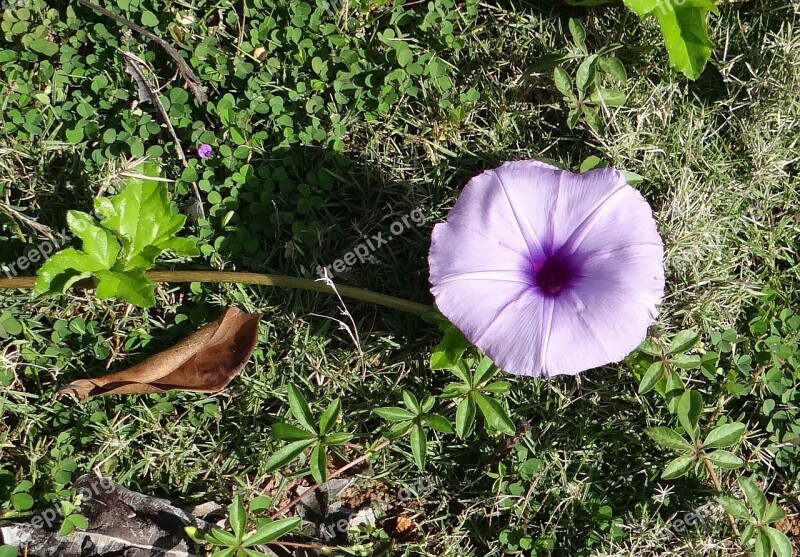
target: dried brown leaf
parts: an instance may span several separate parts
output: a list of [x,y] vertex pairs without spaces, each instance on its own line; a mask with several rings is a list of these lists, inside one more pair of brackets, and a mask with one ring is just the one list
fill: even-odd
[[258,337],[258,324],[262,314],[251,314],[243,312],[237,308],[230,308],[216,321],[206,325],[176,345],[126,370],[94,379],[77,380],[59,390],[59,394],[73,394],[83,401],[93,396],[117,394],[146,394],[177,390],[201,392],[216,392],[222,390],[241,370],[252,355]]

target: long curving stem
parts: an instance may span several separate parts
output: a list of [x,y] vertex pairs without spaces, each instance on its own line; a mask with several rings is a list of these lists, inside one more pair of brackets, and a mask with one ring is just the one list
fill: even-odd
[[[308,290],[331,294],[338,292],[340,296],[385,306],[416,315],[422,315],[434,310],[432,306],[412,302],[399,298],[377,293],[357,287],[342,285],[331,286],[325,282],[309,279],[288,276],[242,272],[212,271],[152,271],[146,273],[147,278],[155,282],[184,283],[192,282],[205,283],[230,283],[249,284]],[[35,277],[13,277],[11,278],[0,278],[0,289],[20,289],[33,288]]]

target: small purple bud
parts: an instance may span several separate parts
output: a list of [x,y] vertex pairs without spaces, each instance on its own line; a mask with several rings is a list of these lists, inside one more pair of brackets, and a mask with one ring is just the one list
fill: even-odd
[[210,158],[213,154],[213,150],[211,146],[207,144],[202,144],[198,147],[197,152],[198,156],[203,159]]

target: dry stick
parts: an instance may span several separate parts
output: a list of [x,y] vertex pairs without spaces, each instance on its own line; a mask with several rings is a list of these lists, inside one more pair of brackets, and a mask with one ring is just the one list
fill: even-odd
[[206,103],[208,99],[201,87],[199,80],[186,62],[180,55],[175,48],[166,41],[149,31],[123,17],[87,0],[77,0],[77,2],[106,16],[157,43],[167,52],[177,65],[180,73],[199,102],[202,104]]
[[[721,484],[713,468],[713,467],[708,459],[704,459],[705,467],[711,478],[716,490],[721,496],[722,492]],[[740,533],[731,514],[725,511],[729,524],[735,536],[739,538]]]
[[[152,271],[145,274],[148,279],[155,282],[182,283],[194,282],[203,283],[236,283],[301,289],[330,294],[338,292],[341,296],[385,306],[415,315],[423,315],[434,310],[431,306],[425,305],[351,286],[339,285],[334,288],[316,280],[288,276],[239,272],[215,271]],[[0,278],[0,289],[23,289],[32,288],[35,282],[35,277],[13,277],[11,278]],[[87,286],[86,282],[79,282],[73,286]]]
[[[144,74],[139,66],[143,64],[141,60],[133,54],[120,50],[121,53],[128,61],[131,72],[136,75],[136,79],[137,85],[141,83],[145,85],[150,102],[155,105],[173,141],[176,153],[179,160],[184,168],[188,167],[188,162],[186,158],[180,141],[170,120],[169,115],[162,103],[158,94]],[[204,219],[205,213],[202,203],[202,198],[198,187],[196,183],[192,182],[192,190],[198,204],[199,214]]]
[[[177,64],[179,72],[200,104],[205,104],[208,99],[202,88],[199,80],[190,67],[173,46],[160,37],[123,17],[87,0],[76,0],[81,4],[108,17],[153,41],[160,45]],[[184,167],[188,166],[181,144],[166,112],[156,92],[150,91],[151,100],[158,110],[173,140],[179,160]],[[197,184],[192,182],[193,193],[199,205],[199,212],[201,217],[206,217],[202,204],[202,198]],[[139,63],[138,59],[130,55],[134,63]]]
[[[386,439],[373,449],[330,474],[327,479],[330,480],[339,476],[349,469],[366,460],[372,454],[381,450],[387,446],[393,441]],[[310,488],[306,490],[278,510],[271,514],[271,518],[274,519],[281,516],[311,494],[323,484],[317,483]]]

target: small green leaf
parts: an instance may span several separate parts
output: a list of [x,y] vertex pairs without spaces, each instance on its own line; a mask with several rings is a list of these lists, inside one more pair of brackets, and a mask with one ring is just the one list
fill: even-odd
[[338,398],[333,401],[323,413],[320,420],[320,434],[324,435],[328,433],[338,421],[341,414],[341,400]]
[[313,420],[310,408],[305,398],[299,390],[291,383],[288,387],[288,399],[291,412],[304,428],[312,432],[317,432],[316,426]]
[[765,524],[767,524],[784,519],[786,515],[785,511],[781,508],[773,501],[773,502],[769,504],[763,520]]
[[415,424],[411,431],[411,437],[410,437],[412,452],[415,462],[420,470],[424,470],[427,448],[427,441],[425,433],[423,429],[419,424]]
[[114,271],[98,271],[94,273],[98,280],[96,287],[96,295],[100,299],[118,298],[139,307],[147,308],[155,305],[154,284],[147,279],[142,270],[136,269],[122,272]]
[[614,106],[615,107],[624,106],[627,100],[627,95],[623,92],[615,89],[599,88],[591,94],[589,100],[594,103],[600,105]]
[[680,456],[669,462],[662,473],[661,478],[666,480],[673,479],[680,477],[687,473],[692,467],[695,461],[693,456],[689,455],[685,456]]
[[719,449],[710,453],[706,454],[706,458],[714,465],[723,469],[736,469],[741,467],[745,464],[743,460],[729,451],[723,449]]
[[265,472],[272,472],[283,466],[293,460],[307,448],[316,442],[313,440],[299,440],[291,443],[273,454],[267,461],[265,467]]
[[745,430],[745,424],[738,422],[734,422],[719,426],[710,432],[703,443],[703,448],[727,448],[737,443],[741,438]]
[[582,52],[586,53],[586,47],[585,43],[586,39],[586,32],[584,27],[579,20],[572,18],[569,21],[569,29],[574,43]]
[[68,248],[54,254],[38,269],[33,293],[37,295],[62,293],[74,283],[84,278],[90,277],[93,273],[104,269],[98,261],[84,253],[73,248]]
[[692,444],[685,439],[675,430],[665,427],[654,427],[646,430],[646,434],[658,444],[670,449],[684,451],[692,449]]
[[514,435],[517,430],[504,409],[497,401],[490,397],[485,396],[480,393],[474,392],[469,395],[474,398],[486,422],[490,427],[507,435]]
[[597,59],[597,55],[590,55],[580,65],[576,73],[576,85],[582,99],[586,94],[590,92],[590,86],[593,82],[595,77],[595,63]]
[[468,396],[463,399],[458,405],[456,412],[456,432],[459,438],[463,439],[467,437],[473,426],[476,414],[476,405],[474,399]]
[[0,557],[18,557],[19,553],[17,548],[12,546],[2,545],[0,548]]
[[762,491],[752,479],[748,477],[740,477],[738,481],[741,487],[747,501],[759,522],[763,523],[767,508],[766,497]]
[[426,414],[424,420],[431,428],[441,433],[453,433],[453,429],[451,423],[445,417],[438,414]]
[[232,503],[228,508],[229,512],[229,521],[234,534],[237,540],[241,540],[245,534],[247,522],[247,517],[244,505],[239,495],[236,495]]
[[718,497],[717,500],[724,510],[735,518],[746,521],[750,519],[750,514],[747,508],[741,500],[729,497]]
[[672,355],[685,352],[691,348],[697,343],[699,336],[695,331],[689,330],[683,330],[676,334],[672,339],[667,350],[667,355]]
[[200,255],[200,251],[196,240],[191,238],[173,237],[161,243],[159,247],[166,251],[170,251],[181,257],[195,257]]
[[309,459],[310,465],[311,473],[317,483],[322,484],[327,480],[327,455],[322,444],[318,443],[313,448]]
[[94,218],[83,212],[70,210],[67,214],[67,223],[69,227],[82,241],[83,252],[97,261],[103,269],[111,269],[116,260],[121,248],[113,234],[97,224]]
[[416,415],[423,413],[422,409],[415,395],[407,390],[403,390],[402,393],[404,403],[410,411]]
[[314,439],[317,437],[316,433],[305,430],[290,424],[278,422],[271,427],[270,434],[274,439],[290,441]]
[[38,38],[33,40],[28,44],[28,48],[33,51],[44,55],[50,57],[55,55],[59,51],[59,46],[55,43],[46,39]]
[[564,96],[568,97],[572,95],[572,79],[564,68],[560,66],[556,66],[554,69],[554,82],[556,87]]
[[287,518],[265,523],[244,541],[244,547],[250,547],[269,543],[278,539],[287,533],[298,528],[301,523],[301,518]]
[[326,445],[342,445],[352,439],[353,435],[343,432],[336,432],[326,435],[323,439],[323,443]]
[[693,439],[695,438],[700,415],[702,414],[703,408],[703,403],[701,395],[696,391],[692,389],[687,389],[679,399],[677,407],[677,413],[678,419],[686,432]]
[[772,553],[770,538],[764,528],[758,528],[755,544],[755,553],[756,557],[770,557]]
[[464,352],[471,344],[461,332],[451,324],[447,323],[443,324],[439,325],[444,328],[444,336],[442,340],[434,349],[432,353],[430,366],[432,370],[445,369],[451,368],[457,365]]
[[620,83],[623,84],[627,82],[627,73],[623,64],[618,58],[606,56],[601,56],[598,60],[599,64],[604,71],[610,75]]
[[656,383],[664,377],[663,370],[663,361],[656,361],[651,364],[643,376],[638,389],[639,394],[644,394],[651,391],[655,387]]
[[381,417],[390,421],[403,421],[413,419],[415,415],[405,409],[398,407],[381,407],[373,410],[374,413]]
[[788,537],[782,532],[772,527],[763,528],[769,539],[771,547],[777,557],[792,557],[793,554],[792,545]]
[[484,356],[478,364],[474,373],[474,385],[481,385],[491,379],[499,371],[494,365],[491,359],[485,356]]

